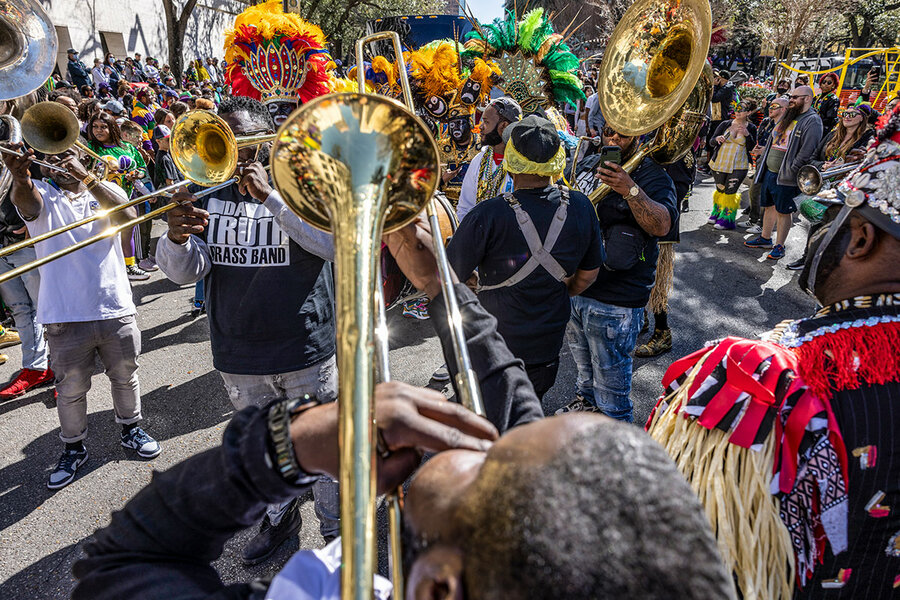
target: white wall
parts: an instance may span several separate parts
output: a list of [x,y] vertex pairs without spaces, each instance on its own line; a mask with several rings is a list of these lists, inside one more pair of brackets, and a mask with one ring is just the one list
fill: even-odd
[[[100,32],[121,32],[127,56],[137,53],[156,58],[163,64],[169,62],[165,13],[161,0],[40,0],[54,25],[67,27],[72,47],[79,51],[84,62],[90,68],[95,57],[104,58]],[[190,20],[184,42],[183,54],[185,61],[200,57],[215,56],[221,59],[224,55],[223,43],[225,30],[231,26],[235,15],[247,6],[232,0],[199,0]],[[60,38],[61,65],[64,73],[67,45]]]

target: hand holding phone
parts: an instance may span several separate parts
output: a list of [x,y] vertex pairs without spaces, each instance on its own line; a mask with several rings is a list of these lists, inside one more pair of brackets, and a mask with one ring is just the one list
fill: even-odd
[[622,163],[622,157],[621,148],[612,144],[611,146],[604,146],[600,152],[600,160],[598,166],[603,168],[607,162],[613,163],[619,165]]

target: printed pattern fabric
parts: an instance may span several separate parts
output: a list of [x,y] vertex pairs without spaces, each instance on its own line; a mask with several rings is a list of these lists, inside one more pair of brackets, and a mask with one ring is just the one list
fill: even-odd
[[264,205],[216,198],[210,198],[207,209],[210,213],[206,239],[213,264],[238,267],[285,266],[290,265],[289,238],[276,223],[273,215]]
[[738,138],[729,137],[721,146],[714,160],[710,162],[709,168],[722,173],[731,173],[736,171],[749,169],[749,164],[745,148],[745,143],[746,139],[742,136]]
[[[771,489],[782,503],[781,517],[790,534],[801,582],[812,576],[813,567],[821,561],[826,539],[834,553],[841,553],[847,546],[847,515],[846,452],[837,425],[827,403],[813,395],[797,376],[797,359],[791,351],[773,343],[727,338],[673,363],[662,381],[669,394],[680,388],[703,357],[709,355],[694,379],[683,409],[685,415],[707,429],[715,428],[730,433],[729,442],[754,451],[760,451],[766,439],[773,431],[777,437]],[[655,411],[666,409],[665,400],[661,399]]]

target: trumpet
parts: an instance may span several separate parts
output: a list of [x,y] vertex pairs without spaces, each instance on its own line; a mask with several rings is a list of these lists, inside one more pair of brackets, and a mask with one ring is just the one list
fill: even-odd
[[[238,148],[264,143],[272,139],[272,134],[236,138],[222,118],[205,111],[193,111],[182,116],[174,127],[171,135],[173,159],[186,178],[180,181],[107,210],[101,210],[91,216],[37,236],[15,243],[0,250],[0,257],[82,226],[144,202],[154,197],[176,191],[191,182],[208,188],[194,195],[200,198],[238,182],[240,178],[233,175],[237,162]],[[0,275],[0,283],[10,280],[26,272],[69,254],[79,249],[127,230],[136,225],[152,219],[179,205],[176,201],[164,206],[68,247]],[[70,114],[69,110],[61,105],[57,105]],[[70,144],[57,151],[66,150]],[[205,113],[200,116],[191,113]]]
[[815,165],[806,165],[800,168],[797,177],[797,185],[802,193],[810,196],[814,196],[820,192],[825,186],[830,186],[833,181],[852,171],[858,167],[858,163],[854,163],[836,167],[823,171],[819,170]]
[[[77,118],[67,107],[55,102],[45,101],[34,104],[26,110],[21,121],[22,138],[32,149],[45,154],[60,154],[73,146],[94,159],[93,172],[99,179],[106,179],[109,173],[109,166],[103,158],[79,140],[80,126]],[[41,165],[59,171],[66,171],[55,165],[37,161]],[[3,149],[5,153],[20,155],[24,153]]]

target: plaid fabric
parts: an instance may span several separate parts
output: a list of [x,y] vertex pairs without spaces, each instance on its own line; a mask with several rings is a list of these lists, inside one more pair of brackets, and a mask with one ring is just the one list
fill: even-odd
[[740,170],[745,170],[749,169],[749,163],[745,148],[745,138],[742,136],[738,137],[729,137],[720,147],[716,156],[709,164],[710,169],[723,173],[729,173]]

